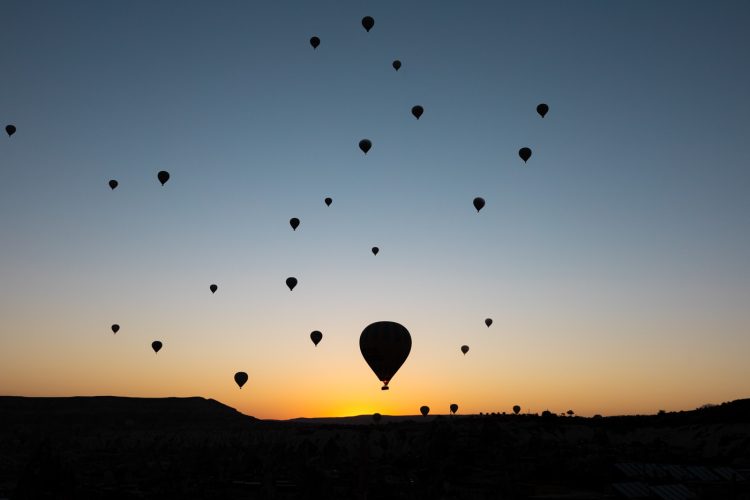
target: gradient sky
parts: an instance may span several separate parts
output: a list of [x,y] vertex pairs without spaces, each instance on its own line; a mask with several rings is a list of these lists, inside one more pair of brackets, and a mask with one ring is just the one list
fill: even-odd
[[[54,1],[5,0],[0,7],[0,124],[14,123],[19,132],[0,140],[0,395],[204,396],[261,418],[333,416],[368,413],[415,414],[424,403],[440,414],[457,402],[461,413],[509,411],[513,403],[533,412],[574,410],[580,414],[652,413],[750,396],[750,147],[749,3],[745,1],[430,1]],[[398,321],[412,332],[413,350],[386,393],[359,353],[358,336],[371,321]],[[231,377],[241,369],[251,378],[241,391]],[[375,27],[367,34],[359,22],[365,14],[375,17]],[[534,151],[526,166],[516,154],[523,145]],[[356,145],[365,136],[374,143],[366,157]],[[162,168],[173,176],[164,188],[155,177]],[[325,334],[317,349],[308,338],[312,329]],[[480,214],[471,205],[476,195],[488,201]],[[534,110],[542,101],[551,107],[544,120]],[[409,112],[418,103],[426,109],[419,122]],[[293,293],[283,283],[289,275],[300,279]],[[157,356],[149,346],[157,338],[165,345]],[[316,51],[307,42],[315,34],[323,41]],[[287,224],[292,216],[302,220],[296,233]],[[398,73],[391,68],[393,58],[404,62]],[[106,184],[112,177],[121,184],[114,192]]]

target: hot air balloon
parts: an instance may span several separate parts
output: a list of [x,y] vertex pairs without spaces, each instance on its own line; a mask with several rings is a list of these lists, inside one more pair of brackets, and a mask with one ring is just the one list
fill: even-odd
[[531,157],[532,153],[531,149],[527,147],[524,147],[520,149],[518,153],[521,159],[525,162],[527,162],[530,157]]
[[458,409],[458,405],[454,403],[450,405],[450,411],[453,415],[454,414],[456,413]]
[[518,405],[514,405],[512,408],[514,414],[519,414],[521,407]]
[[162,342],[158,341],[154,341],[151,345],[155,353],[158,353],[161,349],[163,345]]
[[158,179],[160,182],[163,187],[168,180],[169,180],[170,176],[170,174],[166,171],[159,171],[157,175]]
[[286,279],[286,284],[289,288],[291,292],[294,288],[295,288],[298,282],[296,278],[292,277],[290,277]]
[[14,125],[10,124],[6,126],[5,129],[6,132],[9,137],[13,135],[16,131],[16,127]]
[[376,412],[377,413],[374,413],[372,417],[374,422],[376,423],[376,424],[380,422],[381,418],[381,414]]
[[422,415],[423,416],[427,416],[429,413],[430,409],[429,407],[425,405],[420,407],[420,412]]
[[420,118],[424,111],[423,107],[419,105],[415,105],[417,106],[412,107],[411,111],[413,115],[416,119]]
[[330,206],[333,200],[329,197],[325,198],[324,203],[327,205],[325,206]]
[[310,38],[310,43],[314,50],[315,49],[320,45],[320,39],[316,36],[314,36]]
[[400,69],[401,65],[401,61],[399,60],[394,60],[392,63],[392,67],[397,71]]
[[467,345],[462,345],[461,348],[462,353],[465,355],[469,350],[469,346]]
[[234,376],[235,381],[239,387],[241,389],[248,379],[248,377],[247,373],[243,372],[236,372]]
[[118,187],[119,184],[117,180],[116,180],[113,179],[108,182],[109,187],[113,190]]
[[474,206],[478,213],[485,205],[485,201],[484,199],[480,197],[476,197],[475,199],[474,197],[473,204]]
[[296,229],[300,224],[300,220],[297,218],[291,218],[289,222],[292,228],[292,229],[296,231]]
[[210,286],[210,290],[213,294],[214,293],[217,291],[218,287],[216,284],[211,284]]
[[319,331],[315,331],[311,332],[310,337],[315,346],[317,346],[320,341],[321,341],[323,336],[321,332]]
[[359,143],[359,147],[366,155],[370,149],[371,149],[372,145],[371,141],[367,139],[362,139]]
[[373,255],[377,255],[379,251],[379,248],[377,246],[373,246],[371,250],[373,254]]
[[368,33],[371,30],[374,25],[374,19],[370,16],[366,16],[361,20],[362,25]]
[[536,107],[536,109],[539,115],[540,115],[543,119],[549,110],[548,104],[542,103]]
[[488,328],[492,325],[493,321],[491,318],[486,318],[484,322]]
[[359,343],[362,355],[379,380],[383,382],[382,390],[389,390],[388,384],[398,370],[403,364],[407,358],[411,349],[411,337],[407,329],[398,323],[387,321],[382,321],[369,324],[361,334]]
[[115,334],[119,331],[120,327],[118,324],[113,324],[111,327],[112,332]]

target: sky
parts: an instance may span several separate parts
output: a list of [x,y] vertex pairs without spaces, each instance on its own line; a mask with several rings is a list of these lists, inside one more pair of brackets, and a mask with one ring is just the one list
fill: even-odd
[[[462,413],[546,410],[611,415],[686,409],[750,396],[750,196],[750,128],[749,3],[742,1],[370,1],[74,2],[6,0],[0,6],[0,125],[15,124],[17,133],[0,139],[0,394],[33,396],[114,395],[147,397],[200,396],[221,401],[251,416],[277,419],[365,414],[416,414],[422,404],[441,414],[454,402]],[[385,392],[359,351],[359,333],[375,321],[396,321],[409,329],[413,345],[409,356]],[[235,371],[246,371],[250,379],[241,390],[232,381]],[[356,146],[365,137],[374,144],[366,156]],[[526,164],[516,152],[527,145],[534,152]],[[369,34],[360,23],[367,14],[376,20]],[[317,348],[308,337],[313,329],[324,333]],[[487,200],[479,214],[471,204],[477,195]],[[162,169],[172,175],[164,187],[155,176]],[[543,119],[534,110],[542,101],[551,109]],[[419,121],[410,114],[414,104],[425,108]],[[284,284],[291,275],[300,281],[292,292]],[[149,347],[154,339],[165,345],[157,355]],[[294,232],[288,222],[293,216],[302,221]],[[322,41],[316,50],[308,42],[313,35]]]

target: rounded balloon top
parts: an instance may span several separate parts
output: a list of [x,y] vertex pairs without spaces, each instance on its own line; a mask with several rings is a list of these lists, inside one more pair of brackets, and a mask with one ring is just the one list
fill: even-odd
[[402,65],[400,60],[394,60],[392,63],[392,67],[397,71],[401,68],[401,64]]
[[120,329],[120,328],[119,324],[113,324],[112,326],[111,324],[111,329],[114,334],[116,334]]
[[366,16],[364,17],[363,17],[361,22],[364,29],[368,32],[373,28],[374,24],[374,19],[370,16]]
[[423,416],[427,416],[429,413],[430,409],[429,407],[425,405],[420,407],[420,412],[422,415]]
[[159,171],[157,175],[157,177],[160,182],[163,187],[168,180],[169,180],[170,176],[170,174],[166,171]]
[[456,413],[458,409],[458,405],[454,403],[450,405],[450,411],[453,415],[454,414]]
[[379,248],[377,246],[373,246],[371,250],[373,254],[373,255],[377,255],[379,252]]
[[329,197],[327,197],[324,200],[324,204],[325,202],[326,206],[330,206],[333,200]]
[[296,278],[292,277],[290,277],[286,279],[286,284],[289,288],[291,292],[294,288],[295,288],[298,282]]
[[527,147],[520,148],[518,153],[520,158],[525,162],[527,162],[530,157],[531,157],[532,153],[531,149]]
[[376,412],[377,413],[374,413],[372,417],[374,422],[376,423],[380,422],[381,418],[382,418],[381,414]]
[[361,333],[359,342],[362,355],[379,380],[383,382],[382,390],[388,390],[388,384],[407,358],[410,352],[412,343],[411,337],[407,329],[399,323],[387,321],[371,323]]
[[469,346],[467,345],[462,345],[461,348],[461,352],[465,355],[469,350]]
[[316,330],[316,331],[311,332],[310,337],[315,346],[317,346],[320,341],[321,341],[323,336],[321,332]]
[[419,105],[415,105],[417,106],[412,107],[411,111],[413,115],[416,119],[419,119],[422,115],[424,111],[423,107]]
[[481,197],[478,197],[474,198],[473,203],[474,206],[478,213],[485,205],[485,200]]
[[367,154],[370,149],[371,149],[372,145],[371,141],[367,139],[362,139],[359,143],[359,147],[363,152],[363,153]]
[[216,284],[211,284],[210,287],[209,286],[211,292],[214,293],[217,291],[218,287]]
[[536,108],[537,111],[539,115],[540,115],[543,119],[549,110],[549,106],[544,103],[540,103]]
[[6,124],[5,130],[7,134],[9,137],[13,135],[16,131],[17,130],[15,126],[11,124],[7,125]]
[[493,321],[491,318],[486,318],[484,321],[486,325],[488,328],[492,325]]
[[111,179],[113,180],[109,180],[108,184],[111,189],[113,190],[118,187],[119,184],[117,180]]
[[236,383],[239,386],[240,390],[247,381],[248,381],[248,377],[247,373],[241,371],[236,373],[235,372],[234,379]]
[[310,44],[315,50],[320,44],[320,39],[316,36],[314,36],[310,38]]
[[155,353],[158,353],[161,349],[163,345],[162,342],[161,342],[157,340],[152,342],[151,346]]
[[297,227],[300,225],[300,221],[299,219],[295,217],[290,219],[289,222],[292,229],[296,231]]

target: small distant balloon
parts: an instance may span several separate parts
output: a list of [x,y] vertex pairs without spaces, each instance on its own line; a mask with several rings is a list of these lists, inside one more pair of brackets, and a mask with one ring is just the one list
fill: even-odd
[[321,332],[319,331],[315,331],[311,332],[310,337],[315,346],[317,346],[320,341],[321,341],[323,336]]
[[11,124],[10,124],[6,126],[5,129],[6,132],[9,137],[13,135],[16,131],[17,130],[15,126]]
[[456,413],[458,409],[458,405],[454,403],[450,405],[450,411],[453,415],[454,414]]
[[417,106],[412,107],[411,111],[413,115],[416,119],[419,119],[422,115],[424,111],[423,107],[419,105],[415,105]]
[[234,379],[236,383],[239,387],[241,389],[248,379],[248,377],[247,373],[243,372],[238,372],[234,374]]
[[427,416],[429,413],[430,409],[429,407],[425,405],[420,407],[420,412],[422,415],[423,416]]
[[320,39],[316,36],[314,36],[310,38],[310,43],[314,50],[315,49],[320,45]]
[[370,149],[371,149],[372,145],[371,141],[367,139],[362,139],[359,143],[359,147],[363,152],[363,153],[367,154]]
[[292,228],[292,229],[296,231],[296,229],[300,224],[300,220],[297,218],[291,218],[289,222]]
[[520,149],[518,153],[520,158],[525,162],[527,162],[530,157],[531,157],[532,153],[531,149],[527,147],[524,147]]
[[373,246],[371,250],[373,254],[373,255],[377,255],[379,251],[379,248],[377,246]]
[[330,206],[333,200],[329,197],[325,198],[324,203],[327,205],[325,206]]
[[549,110],[548,104],[542,103],[538,105],[536,109],[539,115],[540,115],[543,119]]
[[517,415],[521,411],[521,407],[519,405],[515,405],[512,407],[513,413]]
[[467,345],[463,345],[462,347],[461,345],[461,350],[464,355],[469,351],[469,346]]
[[109,187],[113,190],[118,187],[119,184],[117,180],[116,180],[113,179],[108,182]]
[[211,284],[210,286],[210,290],[212,293],[212,294],[216,292],[218,288],[219,287],[215,284]]
[[154,341],[151,345],[155,353],[158,353],[161,349],[163,345],[162,342],[158,341]]
[[400,60],[394,60],[392,63],[392,68],[393,66],[394,70],[398,71],[402,65]]
[[361,20],[362,25],[368,33],[373,27],[374,25],[374,19],[370,16],[366,16]]
[[381,419],[381,414],[376,412],[377,413],[374,413],[372,417],[374,422],[377,423],[379,423]]
[[292,277],[290,277],[286,279],[286,284],[289,288],[291,292],[294,288],[295,288],[298,282],[296,278]]
[[478,197],[474,198],[473,203],[474,206],[478,213],[485,205],[485,200],[481,197]]
[[488,328],[492,325],[493,321],[491,318],[486,318],[484,322]]
[[113,324],[111,327],[112,332],[115,334],[119,331],[120,327],[118,324]]
[[169,180],[170,176],[170,174],[166,171],[159,171],[157,175],[158,179],[160,182],[163,187],[168,180]]

